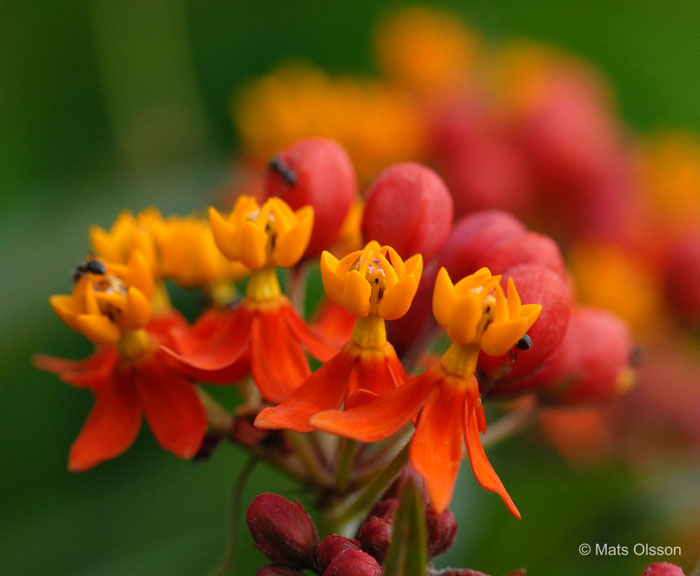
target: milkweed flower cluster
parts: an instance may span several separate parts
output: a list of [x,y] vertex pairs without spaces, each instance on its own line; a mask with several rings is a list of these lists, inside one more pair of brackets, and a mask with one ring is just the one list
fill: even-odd
[[[248,522],[257,544],[273,562],[269,574],[308,569],[342,575],[344,562],[379,574],[391,557],[387,548],[401,516],[396,497],[383,492],[407,464],[404,474],[421,479],[420,515],[427,517],[431,557],[450,547],[456,528],[448,510],[464,449],[476,479],[486,490],[497,493],[516,518],[520,512],[487,457],[482,438],[487,429],[484,402],[490,394],[512,396],[535,391],[546,402],[572,402],[613,397],[623,389],[617,384],[630,370],[625,353],[631,345],[615,318],[603,327],[622,354],[597,347],[581,360],[555,354],[559,346],[568,352],[567,327],[574,326],[570,282],[555,242],[528,230],[517,219],[503,212],[483,212],[453,225],[451,193],[436,172],[418,163],[395,164],[382,171],[369,186],[363,203],[357,203],[357,181],[347,153],[334,141],[314,138],[295,143],[271,158],[266,175],[266,198],[239,195],[230,211],[210,207],[207,220],[196,216],[163,218],[156,209],[121,214],[109,231],[94,227],[90,232],[92,254],[74,270],[72,294],[51,297],[51,305],[61,320],[95,344],[95,354],[81,362],[38,356],[35,364],[94,394],[95,404],[69,455],[69,469],[82,471],[124,452],[134,442],[144,416],[161,446],[184,459],[205,455],[226,438],[294,477],[337,499],[327,521],[343,523],[368,510],[353,510],[350,502],[379,500],[359,528],[356,539],[319,538],[304,509],[271,495],[249,509]],[[168,293],[169,282],[204,291],[208,305],[191,325],[173,308]],[[310,322],[294,304],[305,300],[303,279],[313,265],[318,265],[325,299]],[[204,384],[239,386],[244,402],[232,411],[215,402]],[[353,238],[363,238],[365,244],[335,256]],[[595,376],[571,380],[583,362]],[[300,517],[294,527],[277,523],[291,514]],[[585,327],[595,311],[581,316]]]

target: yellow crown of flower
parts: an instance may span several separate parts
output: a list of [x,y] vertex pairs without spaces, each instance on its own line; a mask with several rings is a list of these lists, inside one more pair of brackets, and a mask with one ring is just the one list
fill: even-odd
[[297,263],[306,250],[312,231],[314,214],[312,206],[305,206],[295,212],[280,198],[270,198],[260,207],[254,197],[240,196],[229,216],[225,219],[213,206],[209,211],[210,223],[215,243],[221,252],[230,260],[240,262],[248,268],[254,270],[269,266],[289,267]]
[[506,297],[500,285],[501,275],[492,276],[488,268],[483,268],[453,285],[446,270],[441,268],[437,277],[433,297],[433,311],[436,321],[447,330],[449,336],[453,341],[466,345],[476,345],[488,355],[499,356],[510,350],[535,322],[542,308],[539,304],[522,305],[513,280],[509,277]]
[[418,287],[422,272],[423,264],[421,255],[415,255],[404,262],[395,250],[389,246],[380,246],[378,242],[372,240],[361,250],[353,252],[339,260],[325,250],[321,257],[321,269],[324,288],[329,298],[342,306],[355,317],[362,318],[372,313],[388,320],[398,319],[407,312]]
[[135,251],[131,256],[127,265],[104,263],[104,274],[87,271],[81,272],[77,279],[71,295],[55,295],[50,298],[50,303],[56,315],[71,328],[98,345],[116,343],[121,339],[124,333],[144,327],[150,319],[151,315],[150,299],[154,290],[154,283],[150,266],[141,252]]

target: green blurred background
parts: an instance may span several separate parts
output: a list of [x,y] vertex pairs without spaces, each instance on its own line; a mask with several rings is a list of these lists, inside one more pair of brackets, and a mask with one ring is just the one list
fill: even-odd
[[[20,2],[0,1],[0,200],[1,280],[0,481],[0,574],[105,575],[139,574],[198,575],[215,565],[222,549],[229,492],[244,456],[227,445],[204,465],[181,461],[159,449],[146,427],[130,452],[81,475],[66,472],[67,452],[91,405],[91,397],[31,368],[30,357],[37,352],[79,358],[91,348],[52,316],[47,297],[70,290],[70,271],[87,251],[87,228],[92,224],[108,226],[124,206],[136,210],[155,204],[165,213],[185,213],[205,207],[230,177],[228,162],[238,145],[230,120],[230,101],[236,87],[292,57],[307,60],[330,72],[373,74],[372,25],[391,5],[365,0],[350,2],[306,2],[54,0]],[[511,519],[496,497],[479,490],[466,467],[460,476],[453,507],[461,523],[457,544],[437,565],[469,566],[495,575],[523,566],[533,575],[577,574],[636,575],[657,557],[598,558],[578,555],[579,543],[673,545],[674,501],[659,497],[685,490],[681,482],[700,484],[698,477],[637,477],[620,465],[575,472],[534,434],[490,450],[489,456],[524,515],[522,523]],[[694,1],[493,2],[485,0],[440,3],[471,21],[491,41],[523,36],[558,44],[594,61],[609,75],[619,98],[620,115],[635,129],[674,126],[700,131],[700,6]],[[259,467],[246,493],[247,501],[263,489],[298,494],[296,486]],[[237,575],[253,574],[264,561],[245,533]],[[683,556],[672,560],[690,570],[700,549],[684,547]]]

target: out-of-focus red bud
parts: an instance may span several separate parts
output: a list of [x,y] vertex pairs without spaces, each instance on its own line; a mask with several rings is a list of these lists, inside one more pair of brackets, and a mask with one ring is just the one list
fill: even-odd
[[430,330],[429,326],[434,325],[432,310],[432,298],[438,267],[434,261],[423,270],[418,289],[408,312],[400,318],[387,322],[387,337],[400,357],[424,334],[424,330]]
[[479,360],[479,369],[496,385],[488,392],[492,394],[511,394],[529,391],[533,388],[524,378],[541,369],[563,340],[567,327],[571,310],[570,289],[556,273],[545,267],[529,264],[524,264],[508,270],[502,277],[502,285],[506,288],[508,278],[512,277],[523,304],[533,303],[542,304],[542,311],[536,322],[527,332],[532,344],[530,350],[518,351],[515,362],[508,353],[499,357],[490,357],[482,353]]
[[340,556],[334,559],[323,573],[323,576],[382,576],[382,570],[376,559],[368,553],[355,549],[347,551]]
[[682,235],[675,240],[669,249],[666,259],[665,279],[666,283],[666,292],[672,305],[682,320],[696,326],[700,325],[700,233],[696,232]]
[[265,182],[266,195],[280,197],[295,210],[310,204],[314,209],[314,225],[306,255],[315,255],[328,248],[338,236],[349,209],[357,194],[357,180],[351,160],[342,146],[333,140],[318,138],[309,138],[298,141],[270,160]]
[[462,100],[458,103],[446,106],[433,118],[430,137],[433,157],[438,170],[443,175],[454,200],[455,215],[460,216],[477,210],[494,209],[510,210],[521,214],[527,210],[530,196],[530,177],[524,158],[517,145],[504,126],[480,107]]
[[606,310],[586,307],[573,309],[564,340],[540,375],[545,392],[546,397],[557,403],[570,403],[605,402],[613,399],[627,391],[634,381],[634,373],[630,365],[634,345],[631,333],[623,320]]
[[445,552],[453,545],[457,532],[457,523],[454,516],[450,510],[445,510],[442,514],[438,514],[429,503],[426,508],[426,518],[428,537],[428,556],[432,558]]
[[451,277],[456,281],[476,271],[487,264],[484,256],[495,251],[503,245],[521,236],[527,232],[525,225],[509,213],[497,210],[490,210],[471,214],[460,219],[456,222],[448,239],[439,256],[439,265],[445,267]]
[[361,550],[361,543],[355,539],[351,539],[335,534],[330,534],[323,539],[317,547],[314,553],[314,562],[317,569],[321,572],[325,571],[332,561],[346,552],[350,550]]
[[442,179],[431,168],[415,163],[405,163],[394,165],[386,169],[373,181],[365,195],[365,206],[362,221],[362,232],[366,241],[376,240],[383,245],[391,245],[403,258],[416,254],[422,254],[425,263],[429,262],[440,250],[449,236],[453,215],[452,199]]
[[318,535],[313,521],[299,502],[292,502],[276,494],[266,493],[257,496],[248,508],[246,516],[247,523],[256,547],[262,551],[270,560],[277,564],[298,567],[311,567],[313,562],[313,553],[318,543]]
[[362,549],[373,556],[380,564],[384,563],[392,537],[393,531],[392,520],[387,520],[378,516],[369,516],[358,530],[357,539],[362,543]]
[[568,282],[567,271],[559,247],[555,241],[548,236],[535,232],[527,232],[502,245],[497,249],[486,256],[487,266],[494,275],[522,264],[532,264],[542,266],[555,272],[564,280]]
[[640,576],[685,576],[681,568],[675,565],[664,562],[662,563],[655,563],[647,567]]
[[264,566],[257,571],[256,576],[304,576],[305,573],[301,570],[283,566],[268,565]]

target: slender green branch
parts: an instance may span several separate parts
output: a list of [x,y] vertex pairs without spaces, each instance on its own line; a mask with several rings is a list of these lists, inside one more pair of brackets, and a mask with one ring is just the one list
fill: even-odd
[[395,434],[377,446],[374,451],[356,465],[351,476],[351,480],[350,487],[360,487],[368,483],[381,472],[383,468],[389,464],[396,456],[401,447],[405,445],[413,432],[413,424],[408,424],[404,429]]
[[527,427],[533,422],[539,411],[540,406],[535,397],[523,399],[522,405],[518,405],[512,410],[489,426],[486,432],[481,439],[482,446],[486,447],[494,445],[519,432]]
[[391,484],[408,463],[409,449],[408,442],[388,465],[370,483],[346,500],[341,503],[334,509],[330,511],[327,518],[330,531],[340,532],[344,525],[368,510],[371,506]]
[[242,516],[242,508],[245,485],[257,462],[256,456],[250,456],[247,461],[244,467],[240,472],[232,489],[228,519],[227,526],[227,539],[225,551],[219,563],[211,572],[209,576],[228,576],[232,573],[236,559],[239,532],[240,520]]
[[213,431],[222,436],[226,436],[232,429],[234,421],[234,416],[223,406],[204,390],[200,387],[197,387],[197,392],[200,400],[207,414],[210,427]]
[[358,442],[344,437],[340,442],[338,448],[338,457],[336,469],[335,486],[338,493],[342,494],[346,492],[349,484],[350,477],[358,447]]
[[298,457],[306,468],[310,481],[318,486],[326,487],[330,485],[331,479],[328,471],[323,464],[314,450],[307,435],[292,431],[286,430],[286,436],[293,447]]

